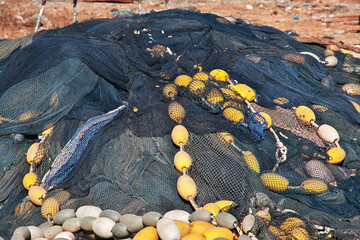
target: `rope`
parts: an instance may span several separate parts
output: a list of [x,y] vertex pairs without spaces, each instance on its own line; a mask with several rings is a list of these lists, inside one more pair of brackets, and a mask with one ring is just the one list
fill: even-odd
[[281,162],[285,162],[287,158],[287,148],[280,140],[276,133],[272,127],[270,127],[270,131],[274,136],[276,141],[276,145],[275,143],[277,149],[275,155],[276,161],[277,161],[272,171],[274,172],[277,168],[278,166]]

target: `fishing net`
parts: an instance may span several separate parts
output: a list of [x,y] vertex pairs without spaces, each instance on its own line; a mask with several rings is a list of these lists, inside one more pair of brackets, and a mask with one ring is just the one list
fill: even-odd
[[[23,177],[30,169],[38,175],[47,191],[47,196],[59,199],[61,209],[78,207],[91,204],[125,213],[143,214],[149,211],[165,212],[174,209],[193,211],[191,204],[180,197],[177,188],[177,180],[181,174],[174,166],[173,157],[179,149],[171,140],[171,130],[178,124],[184,125],[191,135],[185,149],[194,161],[187,172],[194,180],[198,190],[195,201],[200,206],[223,199],[234,201],[239,206],[228,210],[240,221],[251,211],[256,214],[256,225],[251,231],[261,239],[305,239],[297,236],[333,238],[359,237],[360,222],[356,219],[360,213],[359,192],[359,175],[360,107],[359,60],[338,51],[334,53],[338,60],[337,66],[329,66],[325,60],[325,47],[302,44],[279,30],[270,27],[247,24],[239,19],[232,23],[219,16],[183,10],[170,10],[131,17],[87,21],[59,29],[43,31],[20,40],[4,40],[0,42],[0,152],[0,202],[0,236],[10,237],[16,226],[38,225],[45,221],[40,211],[27,197],[28,193],[22,184]],[[26,153],[33,143],[40,143],[42,162],[30,165],[26,161]],[[340,138],[330,142],[319,135],[318,130],[323,123],[337,129]],[[332,165],[329,150],[339,148],[346,152],[345,159]],[[309,122],[297,113],[301,105],[315,115]],[[210,72],[214,69],[223,69],[228,73],[229,79],[218,79]],[[243,88],[254,96],[248,99],[242,94]],[[176,78],[183,75],[191,76],[189,81]],[[79,237],[86,237],[86,233],[77,233]]]

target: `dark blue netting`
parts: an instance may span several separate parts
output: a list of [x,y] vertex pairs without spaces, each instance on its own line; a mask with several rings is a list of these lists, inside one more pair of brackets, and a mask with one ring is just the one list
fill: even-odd
[[[179,197],[176,188],[176,180],[181,174],[173,167],[173,158],[178,149],[171,141],[170,134],[176,123],[169,118],[168,107],[171,100],[163,96],[163,87],[182,74],[192,76],[197,73],[199,65],[207,73],[214,69],[226,70],[231,79],[254,88],[258,103],[252,102],[253,107],[271,115],[274,130],[287,150],[287,160],[279,165],[276,171],[294,184],[311,176],[305,171],[304,164],[311,159],[321,159],[334,174],[337,184],[321,195],[312,195],[287,192],[283,194],[269,191],[259,180],[261,173],[271,171],[276,164],[277,141],[272,133],[265,129],[267,122],[258,119],[259,115],[251,113],[242,97],[233,99],[237,109],[244,113],[245,123],[235,123],[223,115],[225,100],[210,104],[207,95],[211,90],[227,87],[228,82],[209,81],[203,94],[191,94],[186,87],[178,87],[179,94],[173,99],[184,107],[186,113],[182,123],[188,129],[191,137],[185,149],[193,158],[193,165],[189,171],[200,189],[196,200],[199,205],[226,198],[244,205],[252,193],[258,191],[267,194],[282,207],[296,210],[300,214],[338,229],[360,229],[359,224],[338,220],[360,215],[358,180],[360,149],[359,112],[350,100],[360,105],[360,95],[345,95],[340,88],[347,83],[359,83],[359,74],[343,68],[360,67],[360,61],[337,52],[339,64],[331,69],[304,52],[310,52],[324,59],[324,47],[302,44],[279,30],[270,27],[239,23],[232,24],[222,17],[182,10],[170,10],[131,17],[85,21],[59,29],[39,32],[33,36],[31,44],[19,49],[0,61],[0,185],[0,235],[11,236],[9,230],[24,225],[37,224],[43,220],[38,207],[26,214],[15,214],[15,210],[28,193],[21,185],[21,179],[30,170],[24,156],[30,145],[40,140],[36,136],[52,125],[55,132],[45,141],[46,151],[44,160],[34,169],[41,179],[50,171],[45,181],[46,187],[55,186],[49,192],[49,197],[62,189],[71,193],[71,199],[61,206],[75,208],[88,203],[126,213],[142,214],[152,210],[162,212],[175,209],[191,210],[190,204]],[[326,161],[326,151],[335,144],[322,141],[312,126],[297,119],[292,107],[307,106],[314,110],[317,124],[329,124],[339,131],[341,146],[347,153],[344,163],[331,167]],[[260,172],[249,169],[242,151],[251,151],[259,162]],[[234,136],[234,144],[225,144],[216,134],[227,131]],[[67,159],[57,172],[51,165],[59,159]],[[109,112],[124,104],[128,106],[121,113]]]

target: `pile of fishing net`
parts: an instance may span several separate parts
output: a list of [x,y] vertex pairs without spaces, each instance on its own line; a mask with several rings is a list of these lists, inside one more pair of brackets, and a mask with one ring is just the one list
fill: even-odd
[[[111,237],[130,238],[144,230],[147,237],[154,233],[162,239],[178,239],[197,232],[200,236],[186,239],[213,239],[220,236],[229,239],[358,239],[360,226],[359,178],[360,158],[360,87],[359,83],[360,61],[334,46],[306,45],[274,28],[249,24],[241,20],[183,10],[170,10],[129,17],[87,21],[59,29],[43,31],[18,39],[0,41],[0,203],[0,237],[28,237],[28,228],[34,236],[40,225],[70,231],[77,238]],[[78,228],[65,227],[58,214],[76,220]],[[98,232],[97,227],[109,218],[113,216],[109,226],[101,228],[111,232],[110,236]],[[85,215],[98,223],[79,225]],[[176,235],[172,238],[167,236],[166,229]]]

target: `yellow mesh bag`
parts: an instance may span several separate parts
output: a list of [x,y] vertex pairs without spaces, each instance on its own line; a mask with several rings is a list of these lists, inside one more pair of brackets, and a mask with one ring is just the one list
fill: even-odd
[[285,232],[278,228],[272,225],[270,225],[269,224],[268,229],[273,235],[281,240],[286,240],[287,238],[286,234],[285,233]]
[[258,173],[260,172],[260,166],[258,161],[254,154],[250,151],[243,151],[243,156],[246,163],[248,167]]
[[236,122],[243,122],[244,120],[244,116],[240,110],[230,107],[225,109],[224,109],[223,113],[225,117],[231,121]]
[[305,57],[300,54],[292,53],[288,54],[284,54],[282,57],[283,60],[285,60],[296,63],[303,65],[305,64]]
[[59,100],[57,92],[54,92],[50,100],[49,105],[54,107],[56,108],[58,106],[59,102]]
[[325,112],[329,109],[327,107],[320,105],[312,105],[312,109],[318,112]]
[[39,115],[41,113],[34,111],[30,111],[26,112],[20,115],[19,120],[20,122],[24,122],[29,120]]
[[204,82],[200,80],[194,80],[189,83],[188,88],[190,92],[196,95],[198,95],[205,92],[205,87],[206,87]]
[[32,202],[29,200],[25,201],[24,201],[18,204],[15,209],[15,215],[17,216],[26,214],[30,212],[35,208],[36,208],[36,205]]
[[177,123],[181,123],[185,116],[185,110],[183,106],[180,103],[176,102],[171,102],[168,107],[168,112],[170,119]]
[[287,217],[284,222],[280,225],[280,229],[287,233],[291,233],[294,229],[299,228],[305,228],[305,224],[304,221],[299,218],[295,217]]
[[194,80],[198,80],[205,81],[205,82],[209,80],[209,75],[203,72],[198,72],[200,73],[196,73],[193,77]]
[[54,198],[58,201],[60,205],[66,201],[70,199],[71,195],[69,192],[63,190],[57,193],[56,194],[53,198]]
[[177,87],[173,84],[167,84],[163,89],[163,94],[166,98],[170,99],[175,97],[178,93]]
[[328,191],[328,187],[326,183],[320,180],[314,179],[308,179],[301,183],[301,187],[303,188],[306,193],[310,194],[314,194],[323,193],[327,191]]
[[311,238],[309,236],[308,232],[303,228],[298,228],[294,229],[291,233],[291,235],[294,239],[299,240],[310,240]]
[[230,100],[237,99],[238,97],[234,91],[228,88],[219,88],[222,93],[223,93],[224,97],[226,100]]
[[278,174],[274,173],[264,173],[260,176],[260,180],[263,185],[267,187],[271,190],[279,192],[282,192],[287,190],[289,185],[289,181],[284,177]]
[[240,110],[245,111],[245,109],[243,105],[236,101],[226,101],[228,102],[224,102],[222,105],[223,108],[232,107]]
[[166,50],[165,46],[161,45],[155,45],[151,48],[151,52],[152,52],[156,55],[163,56],[165,54]]
[[229,77],[229,76],[226,71],[225,71],[221,69],[215,69],[210,72],[210,76],[214,78],[218,81],[225,81],[230,78]]
[[187,87],[192,80],[193,80],[190,76],[186,75],[179,75],[179,76],[175,78],[174,84],[178,86],[180,86]]
[[43,216],[43,217],[47,219],[48,217],[53,218],[56,213],[59,212],[59,205],[60,207],[58,200],[54,198],[48,198],[46,199],[45,199],[41,207],[41,212]]
[[360,112],[360,105],[357,103],[351,100],[349,100],[357,111]]
[[341,89],[342,89],[343,92],[349,95],[360,95],[360,85],[355,83],[349,83],[344,85],[343,85]]
[[218,89],[215,88],[211,90],[206,96],[206,98],[210,103],[215,104],[216,104],[220,102],[224,101],[224,98],[221,93]]
[[274,102],[281,105],[288,103],[289,103],[289,100],[283,97],[278,97],[280,98],[273,99],[273,103]]
[[228,145],[228,144],[233,143],[235,142],[233,141],[235,141],[233,137],[230,133],[226,132],[218,132],[217,135],[218,137],[221,141],[222,142]]

